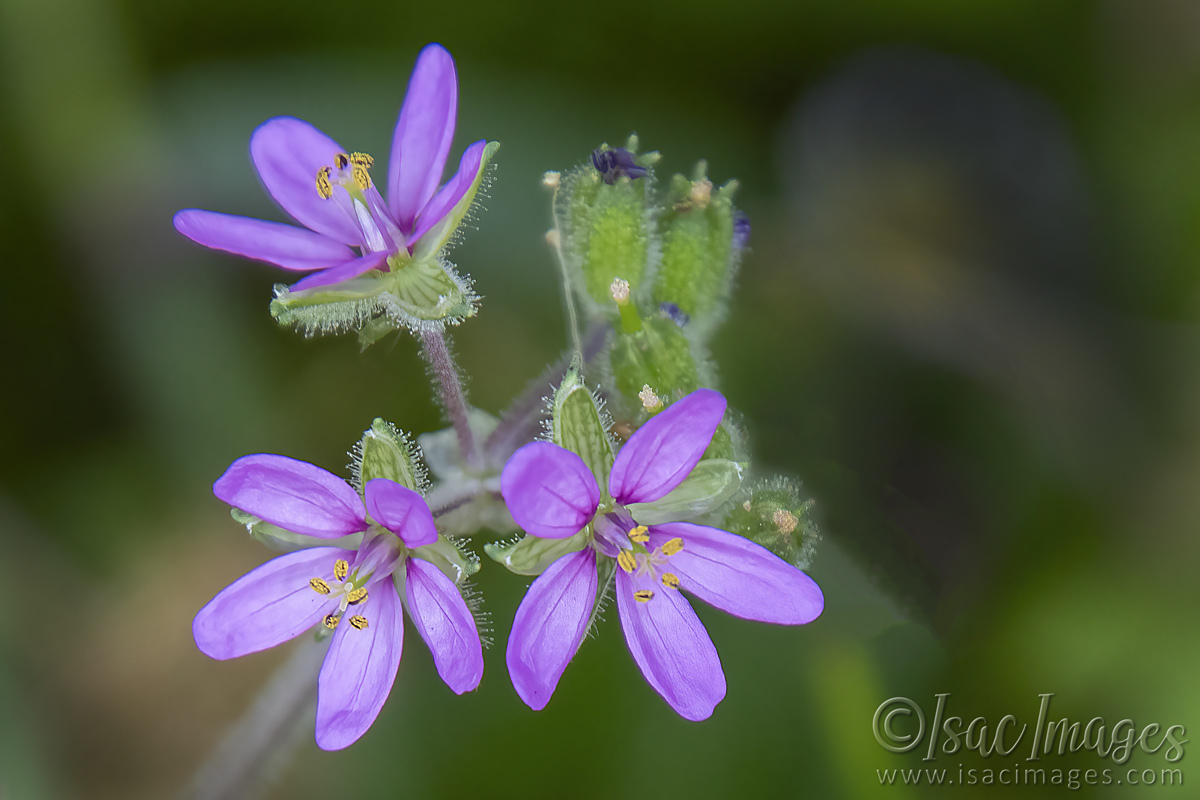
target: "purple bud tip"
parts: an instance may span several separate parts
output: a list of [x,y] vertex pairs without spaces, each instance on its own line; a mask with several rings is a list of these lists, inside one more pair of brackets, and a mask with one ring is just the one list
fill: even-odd
[[607,184],[612,185],[621,176],[637,179],[645,177],[648,173],[646,168],[636,164],[633,153],[623,148],[599,149],[592,152],[592,163]]
[[733,240],[732,244],[735,249],[741,249],[746,246],[750,233],[751,227],[749,219],[744,213],[738,212],[733,222]]
[[680,328],[684,328],[690,320],[690,316],[679,308],[676,304],[668,302],[661,302],[659,308],[659,312],[662,317],[669,319],[673,322]]

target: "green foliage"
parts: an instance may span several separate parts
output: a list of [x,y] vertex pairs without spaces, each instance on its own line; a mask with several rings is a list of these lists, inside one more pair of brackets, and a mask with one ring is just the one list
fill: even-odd
[[699,374],[696,360],[692,353],[691,344],[680,328],[672,321],[659,315],[654,315],[643,320],[642,329],[633,333],[617,332],[610,355],[612,372],[616,389],[632,402],[637,402],[638,393],[648,384],[665,401],[672,400],[699,388]]

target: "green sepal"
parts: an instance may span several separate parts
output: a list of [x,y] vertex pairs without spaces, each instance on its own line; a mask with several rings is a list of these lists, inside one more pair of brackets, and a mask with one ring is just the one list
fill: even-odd
[[692,521],[718,508],[729,500],[741,486],[746,464],[724,459],[706,459],[700,461],[685,480],[667,495],[654,502],[641,504],[632,504],[627,507],[630,514],[639,524],[650,525],[678,521]]
[[671,183],[659,222],[662,239],[661,261],[656,272],[652,295],[655,306],[665,302],[673,303],[691,317],[692,334],[698,330],[711,331],[724,306],[741,253],[733,245],[736,210],[732,201],[738,182],[732,181],[715,190],[707,178],[705,162],[700,161],[691,181],[677,174]]
[[358,278],[327,286],[298,291],[281,284],[276,285],[270,311],[279,324],[298,329],[307,336],[367,329],[359,337],[364,346],[379,340],[391,330],[407,329],[414,332],[458,324],[476,313],[478,300],[469,281],[456,273],[450,264],[435,254],[417,260],[398,253],[388,258],[389,271],[373,270]]
[[527,535],[515,541],[489,543],[484,545],[484,551],[491,558],[516,574],[527,575],[539,575],[555,561],[564,555],[584,549],[589,544],[590,528],[586,527],[573,536],[562,539],[543,538]]
[[365,490],[366,483],[373,479],[386,478],[420,494],[424,494],[428,483],[427,474],[419,446],[394,425],[380,418],[376,418],[352,451],[352,469],[356,484],[360,492]]
[[608,433],[609,426],[607,416],[602,410],[602,403],[583,382],[577,369],[572,368],[567,372],[556,392],[553,400],[551,421],[551,436],[554,443],[579,455],[592,473],[603,494],[607,494],[608,481],[614,459],[613,445]]
[[640,404],[638,394],[647,384],[663,399],[677,398],[699,388],[698,367],[688,339],[677,325],[669,319],[656,315],[644,318],[642,330],[631,333],[617,332],[610,354],[612,372],[617,390],[633,403]]
[[355,533],[334,539],[323,538],[295,533],[284,529],[237,508],[231,508],[230,512],[233,519],[247,528],[247,532],[254,538],[271,549],[282,552],[290,552],[306,548],[334,546],[346,549],[357,549],[362,538],[362,533]]
[[810,564],[820,537],[819,529],[813,517],[814,499],[802,500],[799,483],[783,477],[757,483],[727,515],[722,527],[726,530],[745,537],[766,548],[798,568],[805,569]]
[[430,562],[437,567],[452,581],[461,586],[462,582],[480,570],[480,563],[478,558],[460,548],[453,539],[440,533],[435,543],[415,548],[411,551],[411,555]]
[[413,258],[421,259],[439,252],[450,243],[463,221],[474,205],[488,167],[491,160],[500,147],[500,142],[493,141],[486,145],[477,171],[468,190],[451,211],[444,216],[438,223],[421,237],[413,246]]

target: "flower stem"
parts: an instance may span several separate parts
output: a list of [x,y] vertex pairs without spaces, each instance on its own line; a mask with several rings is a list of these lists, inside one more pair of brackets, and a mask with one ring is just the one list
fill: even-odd
[[231,800],[256,796],[287,764],[306,732],[310,737],[314,721],[318,673],[331,639],[319,641],[310,636],[299,642],[254,703],[211,752],[188,786],[180,795],[181,800]]
[[[491,463],[500,463],[507,460],[518,447],[536,438],[546,409],[545,397],[548,385],[552,389],[560,383],[574,358],[574,353],[561,358],[556,364],[549,368],[522,393],[503,414],[498,424],[484,444]],[[585,364],[589,363],[601,352],[610,330],[607,324],[596,324],[589,329],[582,343],[582,359]]]
[[455,431],[458,440],[460,453],[468,469],[479,470],[482,466],[482,460],[470,426],[466,398],[460,375],[451,355],[444,332],[438,329],[422,332],[423,351],[447,415]]

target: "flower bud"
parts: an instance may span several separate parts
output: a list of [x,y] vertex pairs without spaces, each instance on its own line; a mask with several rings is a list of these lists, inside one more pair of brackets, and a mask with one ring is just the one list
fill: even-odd
[[699,388],[699,372],[689,341],[682,330],[670,319],[657,315],[642,320],[641,329],[631,332],[617,331],[610,354],[612,372],[616,388],[625,398],[630,409],[643,409],[641,395],[643,386],[652,386],[657,396],[664,401],[677,398]]
[[551,433],[553,442],[579,455],[591,471],[600,487],[606,488],[614,459],[613,445],[608,433],[610,424],[601,402],[584,383],[577,370],[570,369],[564,377],[554,396],[552,408]]
[[420,494],[424,494],[428,484],[427,472],[422,457],[420,447],[394,425],[380,418],[376,418],[352,451],[352,468],[359,491],[371,480],[378,478],[386,478]]
[[653,212],[651,205],[653,174],[649,167],[653,154],[634,154],[636,143],[631,138],[630,149],[603,147],[592,154],[591,162],[562,175],[556,210],[564,233],[564,255],[570,268],[582,277],[578,282],[581,299],[594,308],[611,309],[610,287],[617,276],[628,281],[635,295],[646,281],[651,259],[657,251],[657,241],[652,220]]
[[728,514],[722,527],[747,538],[768,549],[798,568],[806,569],[810,564],[820,537],[819,529],[812,517],[815,501],[811,499],[801,501],[799,483],[781,477],[756,484]]
[[720,321],[748,230],[748,224],[731,202],[738,183],[732,180],[715,191],[706,174],[706,162],[700,161],[691,181],[677,174],[671,183],[659,224],[662,240],[661,260],[654,279],[653,298],[656,305],[669,304],[693,321],[688,333],[694,338],[705,339]]

